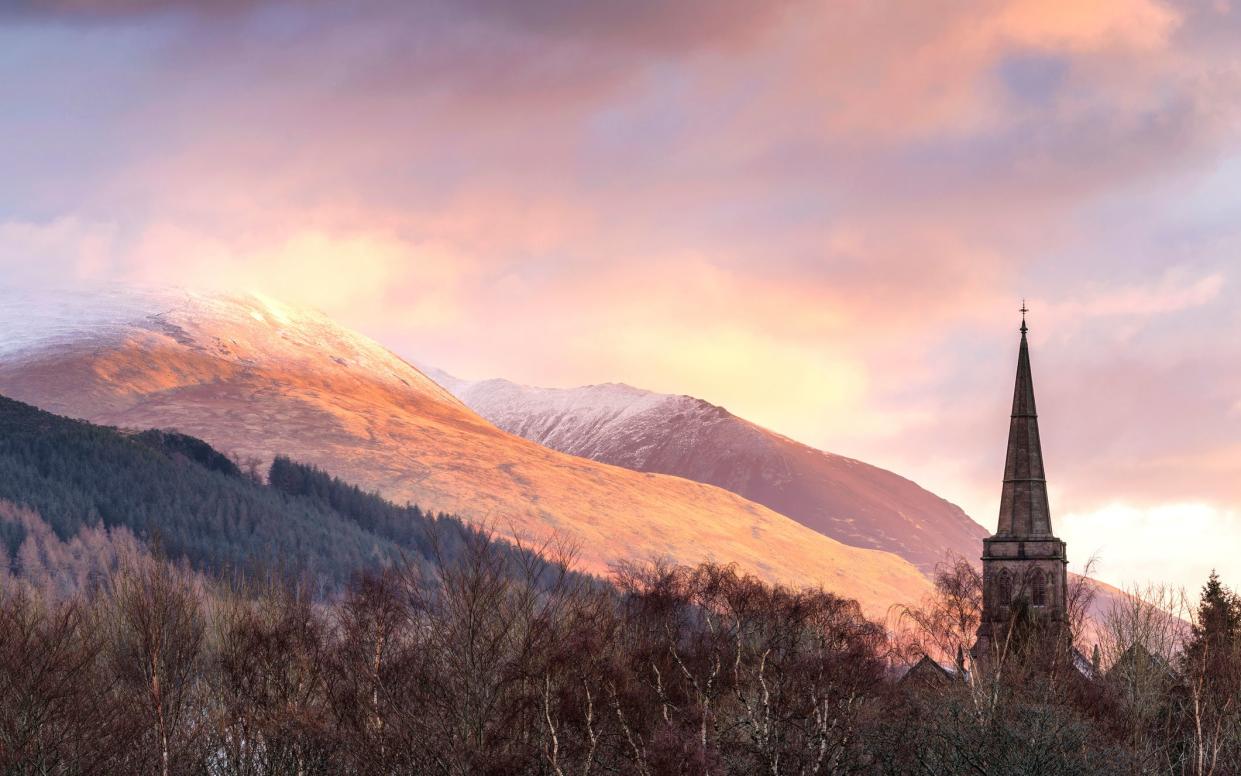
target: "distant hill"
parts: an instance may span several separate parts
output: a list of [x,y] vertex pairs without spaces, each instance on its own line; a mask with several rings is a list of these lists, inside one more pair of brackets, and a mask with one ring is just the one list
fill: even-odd
[[690,396],[659,394],[621,384],[593,385],[570,389],[537,388],[498,379],[468,382],[434,369],[424,370],[476,412],[503,429],[553,449],[634,470],[667,474],[721,487],[767,507],[845,544],[894,552],[929,573],[949,552],[974,560],[981,551],[981,538],[990,534],[955,505],[899,475],[857,460],[818,450],[740,418],[720,407]]

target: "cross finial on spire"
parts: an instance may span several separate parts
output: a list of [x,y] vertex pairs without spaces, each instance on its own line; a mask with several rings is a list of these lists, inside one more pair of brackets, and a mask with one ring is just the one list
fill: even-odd
[[1028,330],[1026,323],[1026,313],[1029,312],[1026,303],[1026,301],[1023,297],[1023,302],[1020,311],[1022,314],[1022,323],[1020,331],[1024,335]]

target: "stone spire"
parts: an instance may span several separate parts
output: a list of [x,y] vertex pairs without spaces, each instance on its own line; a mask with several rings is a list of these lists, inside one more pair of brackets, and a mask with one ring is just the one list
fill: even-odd
[[984,665],[1000,653],[1014,631],[1013,606],[1022,600],[1029,606],[1025,610],[1038,621],[1063,628],[1067,623],[1067,555],[1065,543],[1052,535],[1047,492],[1035,402],[1023,303],[1021,334],[1004,478],[996,534],[983,540],[983,610],[975,645],[971,652],[976,665]]
[[1048,499],[1026,333],[1025,308],[1023,303],[1023,316],[1004,478],[996,537],[1043,538],[1052,536]]

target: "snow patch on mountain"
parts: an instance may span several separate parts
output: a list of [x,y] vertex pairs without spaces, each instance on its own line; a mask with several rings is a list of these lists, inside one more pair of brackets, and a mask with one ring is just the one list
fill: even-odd
[[70,347],[113,345],[140,336],[165,338],[196,351],[239,365],[278,364],[286,368],[354,370],[424,394],[455,402],[453,395],[408,363],[371,339],[344,328],[316,310],[285,304],[257,293],[229,294],[205,294],[179,289],[119,289],[94,291],[0,289],[0,359],[10,362],[43,357],[60,346]]

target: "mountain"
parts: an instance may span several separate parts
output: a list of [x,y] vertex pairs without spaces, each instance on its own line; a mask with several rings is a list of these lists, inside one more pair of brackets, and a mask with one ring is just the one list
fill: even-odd
[[916,567],[894,554],[845,545],[723,489],[677,477],[633,471],[558,452],[496,428],[408,363],[367,338],[347,330],[319,314],[254,295],[220,296],[185,292],[124,290],[90,295],[0,292],[0,393],[56,413],[117,427],[175,429],[240,458],[266,462],[281,454],[309,463],[399,503],[413,502],[433,512],[447,512],[536,544],[561,539],[575,545],[582,570],[604,574],[618,560],[663,558],[689,565],[707,559],[730,562],[765,579],[798,585],[817,584],[859,601],[868,612],[881,613],[894,603],[916,601],[930,586]]
[[426,373],[485,418],[502,429],[556,450],[639,471],[668,474],[724,488],[848,545],[894,552],[929,573],[949,551],[974,560],[987,531],[954,505],[901,476],[857,460],[818,450],[739,418],[723,408],[689,396],[654,393],[618,383],[567,389],[532,388],[501,379],[465,382],[439,370],[424,368]]

